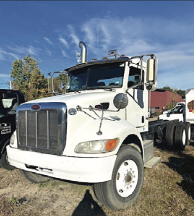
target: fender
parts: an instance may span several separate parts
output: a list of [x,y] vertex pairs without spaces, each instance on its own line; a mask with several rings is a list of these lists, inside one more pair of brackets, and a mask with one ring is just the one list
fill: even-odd
[[[100,129],[100,119],[91,119],[91,120],[84,124],[82,126],[79,130],[75,131],[75,133],[71,134],[67,134],[67,141],[65,149],[63,154],[65,155],[72,156],[78,156],[74,151],[76,145],[82,142],[88,141],[112,139],[118,138],[118,143],[116,149],[113,151],[108,153],[98,154],[99,155],[93,154],[80,154],[79,153],[79,157],[101,157],[113,155],[117,154],[118,151],[124,140],[130,135],[134,135],[140,140],[141,146],[142,144],[142,139],[140,134],[137,128],[136,128],[131,124],[125,120],[119,119],[121,120],[109,120],[105,119],[102,121],[102,125]],[[102,134],[98,136],[99,129],[99,127]]]

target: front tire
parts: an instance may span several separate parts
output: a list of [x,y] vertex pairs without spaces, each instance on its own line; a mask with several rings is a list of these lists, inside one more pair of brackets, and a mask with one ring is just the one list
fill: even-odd
[[120,210],[124,210],[135,202],[141,190],[143,184],[144,174],[144,169],[142,157],[140,153],[133,147],[126,145],[119,150],[118,154],[113,171],[111,180],[106,182],[98,183],[94,185],[94,192],[98,200],[103,204],[112,209]]
[[42,175],[27,171],[23,170],[20,169],[20,172],[21,174],[24,178],[32,183],[41,183],[49,181],[50,179],[49,177]]

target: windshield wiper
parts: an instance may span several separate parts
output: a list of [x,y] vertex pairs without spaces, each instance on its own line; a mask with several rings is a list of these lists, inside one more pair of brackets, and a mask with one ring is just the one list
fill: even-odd
[[87,87],[86,91],[87,90],[91,90],[102,89],[106,91],[113,91],[114,93],[115,89],[108,87],[101,86],[103,87],[97,86],[99,87]]

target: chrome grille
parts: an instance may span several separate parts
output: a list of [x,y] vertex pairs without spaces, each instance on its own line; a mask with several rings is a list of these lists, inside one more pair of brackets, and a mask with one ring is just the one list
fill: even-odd
[[35,104],[24,104],[20,106],[17,111],[17,128],[18,148],[27,150],[34,151],[51,154],[61,155],[63,150],[64,150],[66,138],[66,105],[63,103],[51,102],[53,103],[37,103],[41,108],[37,111],[32,110],[31,107]]

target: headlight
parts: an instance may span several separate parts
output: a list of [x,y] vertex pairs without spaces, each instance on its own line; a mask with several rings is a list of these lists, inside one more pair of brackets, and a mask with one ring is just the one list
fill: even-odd
[[89,141],[81,143],[76,146],[75,151],[77,153],[96,154],[108,152],[112,151],[116,148],[118,141],[118,139],[113,139],[109,140],[103,140],[93,141]]
[[10,139],[10,145],[14,145],[15,135],[15,133],[13,133]]

